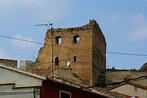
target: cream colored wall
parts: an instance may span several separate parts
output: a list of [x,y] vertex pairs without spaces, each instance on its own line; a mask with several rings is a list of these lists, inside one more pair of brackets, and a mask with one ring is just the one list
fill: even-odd
[[[147,74],[147,72],[143,72],[133,71],[106,71],[106,82],[107,84],[113,82],[117,82],[122,81],[126,78],[136,78],[142,76],[146,76]],[[147,79],[145,80],[146,79],[142,79],[144,80],[132,81],[138,84],[140,84],[146,86],[146,82],[144,81],[147,81]]]
[[[28,88],[30,87],[26,88],[28,87],[22,88],[14,88],[14,85],[6,85],[8,84],[2,85],[0,83],[0,90],[1,94],[0,92],[0,98],[35,98],[33,97],[38,98],[40,98],[40,94],[38,92],[34,93],[34,88],[32,87]],[[40,89],[36,89],[35,87],[35,91],[40,91]]]
[[15,83],[15,87],[19,87],[32,86],[41,86],[42,84],[42,82],[45,78],[32,74],[26,72],[16,69],[1,65],[0,66],[0,84],[3,83]]
[[143,89],[136,87],[135,87],[131,85],[128,84],[121,86],[110,91],[118,92],[119,93],[126,94],[132,96],[138,96],[140,98],[147,98],[147,91],[144,89]]
[[39,87],[37,90],[36,86],[40,86],[42,85],[42,81],[46,79],[44,77],[36,76],[38,75],[28,73],[11,67],[5,66],[0,64],[0,93],[1,91],[0,96],[0,98],[34,98],[35,95],[35,98],[40,98],[40,94],[38,93],[34,93],[34,88],[36,92],[37,91],[40,91]]

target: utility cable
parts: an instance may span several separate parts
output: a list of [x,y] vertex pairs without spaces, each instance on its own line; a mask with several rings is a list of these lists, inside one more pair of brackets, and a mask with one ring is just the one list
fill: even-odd
[[11,39],[21,41],[33,43],[38,44],[44,44],[40,42],[37,42],[29,40],[22,39],[13,37],[8,36],[0,35],[0,37]]
[[140,56],[147,56],[147,54],[140,54],[130,53],[126,53],[114,52],[105,52],[111,54],[125,55],[129,55]]
[[[28,42],[36,44],[42,44],[43,46],[44,43],[34,41],[22,39],[8,36],[2,35],[0,35],[0,37],[11,39],[21,41]],[[131,53],[118,52],[114,52],[110,51],[109,52],[105,52],[109,54],[124,55],[137,56],[147,56],[147,54],[143,54]],[[66,46],[57,46],[60,47],[64,47],[68,48],[72,50],[70,47]],[[81,50],[92,51],[89,49],[90,50],[83,49],[79,49],[77,50]],[[45,44],[48,45],[52,45],[50,44]]]

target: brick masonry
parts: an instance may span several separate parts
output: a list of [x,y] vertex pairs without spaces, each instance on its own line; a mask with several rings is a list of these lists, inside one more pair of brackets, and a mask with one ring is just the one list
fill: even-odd
[[[52,70],[54,70],[60,68],[69,68],[73,71],[72,72],[77,74],[79,78],[80,78],[89,84],[96,84],[99,76],[101,72],[104,72],[106,68],[106,42],[102,32],[99,26],[95,20],[90,20],[88,24],[85,25],[80,27],[66,28],[59,28],[55,29],[53,28],[48,30],[44,39],[44,43],[43,47],[41,47],[38,53],[38,56],[35,63],[35,73],[45,76],[51,76],[52,74]],[[67,66],[67,61],[68,63],[69,66]]]
[[11,67],[17,68],[17,60],[5,59],[0,59],[0,64]]

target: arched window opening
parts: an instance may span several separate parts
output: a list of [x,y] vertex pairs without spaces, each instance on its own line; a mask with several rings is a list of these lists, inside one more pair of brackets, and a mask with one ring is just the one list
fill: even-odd
[[80,37],[76,35],[76,36],[73,37],[73,42],[74,44],[80,41]]
[[59,65],[59,58],[57,56],[55,59],[55,65]]
[[56,40],[55,44],[56,43],[57,44],[61,44],[62,42],[62,38],[59,36],[58,36],[55,38]]

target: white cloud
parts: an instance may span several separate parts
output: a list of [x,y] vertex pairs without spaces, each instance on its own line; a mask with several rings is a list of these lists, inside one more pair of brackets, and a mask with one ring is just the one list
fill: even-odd
[[138,14],[133,15],[130,20],[132,20],[130,21],[134,24],[139,24],[146,23],[147,21],[146,17],[142,14],[140,13],[136,13]]
[[146,40],[147,38],[147,17],[145,17],[145,14],[140,13],[136,13],[132,15],[131,15],[126,19],[126,23],[128,27],[131,31],[130,31],[124,36],[131,40],[134,41],[139,41]]
[[54,20],[68,15],[69,4],[70,0],[0,0],[0,16],[3,17],[11,17],[9,18],[13,17],[13,18],[17,16],[17,17],[23,13],[25,12],[30,17],[33,19],[37,19],[40,20],[44,19],[44,20],[48,19],[53,20],[54,18]]
[[[33,41],[33,39],[28,37],[24,37],[23,35],[17,34],[13,37],[17,39],[12,39],[12,45],[18,49],[26,49],[24,50],[29,49],[33,49],[37,46],[36,45],[35,43],[32,43]],[[32,42],[26,42],[28,41],[32,41]]]
[[147,25],[145,25],[140,27],[139,27],[134,30],[128,34],[129,39],[134,40],[142,40],[147,39]]

